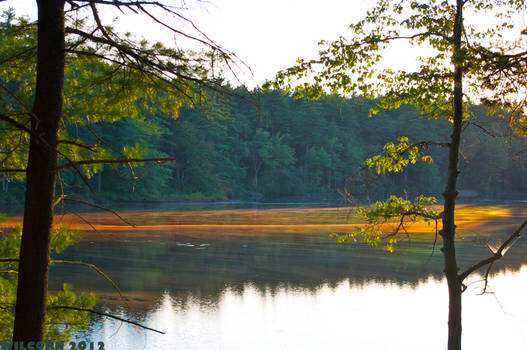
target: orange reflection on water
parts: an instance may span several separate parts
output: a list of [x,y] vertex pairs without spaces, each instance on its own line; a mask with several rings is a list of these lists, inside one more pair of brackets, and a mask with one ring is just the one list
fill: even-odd
[[[347,207],[338,208],[286,208],[270,209],[264,208],[250,209],[202,210],[166,210],[162,211],[142,210],[124,211],[120,212],[121,216],[136,226],[131,227],[111,213],[103,212],[80,213],[81,218],[73,214],[57,215],[54,221],[54,225],[63,224],[72,229],[88,231],[95,229],[100,232],[110,231],[117,232],[137,233],[157,231],[164,232],[170,231],[177,232],[184,231],[217,234],[227,230],[232,234],[255,235],[275,232],[290,233],[312,233],[349,232],[364,223],[354,213],[353,208]],[[458,205],[456,212],[456,224],[459,232],[463,231],[467,234],[478,233],[484,228],[486,232],[490,231],[508,230],[526,214],[525,210],[517,207]],[[419,223],[407,223],[408,232],[429,234],[435,232],[435,223],[417,222]],[[23,218],[13,216],[3,227],[11,227],[18,224]],[[396,223],[388,223],[383,226],[388,231],[393,228]],[[437,228],[441,229],[440,221]]]

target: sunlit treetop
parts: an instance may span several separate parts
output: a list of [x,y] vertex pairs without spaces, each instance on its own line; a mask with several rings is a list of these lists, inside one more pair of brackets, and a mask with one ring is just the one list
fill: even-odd
[[[318,98],[325,92],[347,95],[361,94],[368,98],[379,100],[371,110],[370,115],[376,114],[381,109],[393,109],[405,104],[411,104],[427,117],[451,119],[454,63],[463,64],[467,79],[465,86],[465,118],[471,118],[468,102],[478,102],[486,96],[482,94],[482,82],[488,73],[477,54],[484,47],[496,47],[503,36],[511,35],[518,10],[524,8],[524,1],[513,1],[467,0],[464,6],[464,32],[458,57],[453,56],[453,32],[455,16],[457,9],[454,1],[399,1],[379,0],[362,20],[350,26],[348,34],[333,41],[320,41],[319,58],[311,60],[298,59],[297,65],[278,73],[274,81],[266,85],[284,89],[297,97]],[[414,63],[412,57],[402,70],[393,66],[401,66],[388,55],[390,46],[406,42],[408,48],[419,47],[419,54]]]

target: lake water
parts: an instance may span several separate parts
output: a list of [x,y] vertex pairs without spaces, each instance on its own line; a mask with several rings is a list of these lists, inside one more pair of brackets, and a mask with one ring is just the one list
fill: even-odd
[[[59,257],[64,259],[79,260],[96,264],[118,284],[127,298],[127,306],[101,276],[81,266],[53,266],[50,275],[50,289],[58,289],[63,282],[72,283],[76,291],[95,291],[100,297],[98,309],[135,320],[166,333],[161,335],[108,319],[94,318],[89,331],[78,338],[96,342],[104,341],[108,349],[366,349],[445,349],[447,329],[447,289],[441,273],[442,257],[438,247],[432,255],[434,235],[427,226],[417,226],[411,240],[402,239],[393,254],[361,245],[339,244],[328,237],[330,232],[347,232],[356,224],[347,208],[279,208],[211,209],[195,210],[159,209],[125,211],[120,213],[138,227],[132,229],[108,213],[83,213],[83,217],[96,228],[96,232],[74,216],[56,217],[58,221],[86,230],[84,237]],[[490,283],[492,294],[480,295],[482,285],[477,274],[467,281],[470,285],[463,297],[464,349],[526,349],[527,344],[527,241],[520,240],[496,267]],[[461,206],[457,216],[459,237],[458,252],[461,268],[466,267],[490,254],[485,242],[497,243],[527,217],[527,207],[519,205],[503,206]]]

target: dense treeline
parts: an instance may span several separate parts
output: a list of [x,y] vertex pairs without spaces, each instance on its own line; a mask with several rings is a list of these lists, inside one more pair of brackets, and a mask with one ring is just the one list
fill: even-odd
[[[418,162],[403,173],[377,179],[375,171],[358,171],[366,158],[383,151],[381,145],[406,135],[411,142],[426,141],[443,142],[448,139],[448,122],[444,120],[429,121],[408,106],[396,110],[383,112],[372,118],[367,117],[371,102],[358,97],[347,99],[335,96],[325,96],[318,101],[296,100],[279,91],[249,91],[238,87],[231,96],[213,94],[202,106],[182,107],[177,118],[160,114],[153,115],[145,111],[142,115],[110,122],[101,121],[92,125],[91,131],[71,125],[68,130],[71,135],[79,136],[88,144],[98,142],[95,133],[117,153],[149,157],[174,157],[176,162],[131,167],[104,165],[103,170],[95,173],[90,180],[100,199],[131,200],[232,199],[268,200],[286,197],[307,200],[336,199],[352,175],[348,188],[358,199],[383,198],[392,193],[412,195],[416,193],[435,195],[441,193],[446,158],[431,147],[432,162]],[[480,198],[520,198],[527,193],[527,183],[522,175],[527,171],[526,143],[513,135],[504,120],[487,116],[481,107],[479,123],[465,128],[466,137],[462,149],[461,188]],[[62,171],[62,179],[69,193],[90,195],[75,171]],[[9,183],[9,174],[3,174],[2,189],[5,198],[22,197],[22,183]]]

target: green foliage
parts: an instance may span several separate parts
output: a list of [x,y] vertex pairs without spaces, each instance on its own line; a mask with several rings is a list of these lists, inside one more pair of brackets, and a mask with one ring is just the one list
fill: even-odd
[[439,203],[435,197],[426,197],[422,195],[416,197],[413,202],[396,196],[391,195],[387,201],[378,201],[373,204],[367,209],[361,207],[357,208],[357,213],[363,217],[369,222],[381,219],[384,220],[390,220],[405,215],[413,222],[415,222],[422,218],[425,221],[429,221],[431,217],[435,217],[439,214],[435,211],[429,209],[426,207]]
[[[366,224],[355,228],[351,233],[343,234],[333,233],[329,236],[337,238],[340,243],[345,242],[362,242],[374,247],[383,242],[383,249],[393,253],[394,245],[398,239],[397,235],[403,229],[406,233],[405,222],[405,218],[411,223],[422,221],[428,223],[432,220],[438,220],[440,217],[437,211],[428,207],[438,203],[436,197],[426,197],[422,195],[416,197],[413,202],[403,198],[392,195],[385,201],[378,201],[372,204],[369,208],[358,207],[355,212],[366,221]],[[387,224],[393,224],[395,219],[397,226],[392,232],[387,234],[383,226]]]
[[[14,317],[13,309],[16,301],[17,270],[18,262],[1,262],[0,267],[0,339],[7,340],[12,336]],[[69,310],[58,309],[47,312],[45,321],[46,325],[44,339],[52,341],[68,341],[72,333],[83,329],[87,329],[90,318],[88,313]],[[65,283],[62,290],[55,295],[47,294],[47,306],[70,306],[80,308],[93,308],[97,301],[97,296],[92,293],[88,294],[84,293],[78,294],[74,293],[71,285]],[[3,236],[0,242],[0,258],[19,258],[22,228],[18,226],[11,229],[9,234]],[[81,236],[81,231],[69,230],[61,226],[52,231],[50,248],[52,252],[60,253]]]
[[410,144],[408,137],[400,137],[397,139],[398,145],[391,142],[385,144],[383,148],[384,152],[381,154],[369,158],[365,161],[365,165],[369,168],[375,168],[378,174],[389,172],[400,172],[410,164],[414,164],[420,160],[423,162],[433,163],[433,158],[429,155],[422,155],[420,152],[420,148],[414,144]]
[[[89,313],[85,312],[80,312],[76,310],[64,309],[52,309],[47,311],[46,316],[46,330],[44,339],[57,341],[59,340],[68,341],[73,333],[82,330],[87,330],[91,319]],[[82,308],[91,309],[96,303],[98,299],[94,293],[85,293],[77,294],[73,291],[73,287],[67,283],[63,283],[63,290],[54,295],[48,295],[47,302],[48,307],[59,306],[70,306],[78,308]]]
[[[473,118],[468,101],[473,96],[482,96],[482,86],[487,86],[487,94],[497,95],[491,87],[503,86],[498,80],[505,75],[493,71],[492,64],[482,65],[485,59],[493,56],[483,49],[490,46],[494,49],[503,43],[502,35],[512,29],[511,24],[518,8],[524,6],[523,2],[497,2],[489,0],[473,0],[465,2],[466,11],[471,11],[472,18],[465,19],[462,47],[455,58],[452,53],[455,6],[448,5],[445,1],[434,0],[393,2],[383,0],[377,1],[362,20],[349,26],[349,34],[332,41],[323,40],[319,44],[319,57],[312,60],[298,59],[297,65],[278,73],[274,81],[266,83],[266,87],[282,88],[298,97],[319,98],[323,92],[338,93],[345,96],[359,93],[370,99],[377,99],[368,114],[373,116],[383,109],[396,109],[406,104],[411,104],[421,113],[429,118],[445,118],[451,121],[453,96],[452,91],[453,78],[452,63],[462,62],[466,71],[465,119]],[[396,42],[406,42],[408,48],[415,47],[421,48],[419,56],[415,58],[416,67],[402,69],[384,64],[387,50]],[[485,15],[485,23],[469,20]],[[489,74],[496,74],[493,79]]]
[[[442,175],[446,167],[446,157],[433,147],[419,141],[446,139],[448,135],[450,109],[448,96],[430,112],[425,107],[431,99],[441,98],[440,90],[433,92],[435,79],[450,85],[448,76],[424,70],[435,68],[423,64],[423,75],[412,72],[396,81],[394,77],[402,72],[376,72],[360,83],[356,75],[350,74],[350,84],[370,84],[372,94],[347,98],[317,92],[319,100],[296,100],[284,91],[233,89],[231,96],[205,90],[207,99],[204,103],[179,108],[181,100],[169,97],[161,90],[142,90],[145,83],[141,77],[118,70],[111,64],[90,56],[70,56],[67,67],[65,117],[59,136],[59,150],[73,161],[135,157],[173,157],[175,162],[110,165],[92,164],[79,167],[99,196],[114,200],[197,200],[263,198],[295,196],[307,199],[335,199],[361,164],[368,169],[354,179],[348,189],[355,197],[385,198],[390,193],[400,193],[436,195],[441,192]],[[476,117],[478,124],[496,135],[507,134],[510,128],[504,119],[492,123],[485,109],[466,103],[466,129],[462,148],[469,161],[462,160],[461,188],[475,190],[482,195],[499,197],[527,193],[527,185],[519,175],[527,171],[526,153],[520,153],[526,142],[514,138],[507,147],[497,147],[501,140],[483,141],[472,123]],[[0,50],[0,57],[8,60],[1,67],[1,80],[30,106],[34,79],[33,52],[35,26],[12,15],[8,21],[5,16],[1,29],[7,34],[0,37],[4,50]],[[0,167],[24,168],[28,134],[7,127],[0,131],[0,144],[5,145],[0,151],[9,153]],[[23,199],[23,173],[0,174],[3,191],[0,200]],[[70,168],[59,171],[65,193],[92,196],[76,172]],[[7,93],[1,92],[0,97],[4,99],[0,112],[11,115],[23,124],[28,120],[25,109]],[[375,84],[391,79],[392,90],[385,88],[374,93]],[[418,83],[405,95],[396,85]],[[437,19],[441,12],[418,6],[413,11],[429,11]],[[8,59],[25,48],[27,55]],[[432,91],[418,90],[428,81]],[[387,9],[393,9],[396,4],[386,3]],[[89,147],[73,146],[72,141]],[[386,175],[376,181],[377,173]],[[375,112],[376,118],[366,118]]]
[[[8,94],[4,89],[0,89],[0,113],[10,116],[18,123],[25,124],[27,114],[32,101],[32,91],[35,81],[34,55],[36,51],[36,42],[34,34],[37,27],[26,18],[15,18],[14,11],[7,11],[0,16],[0,83],[11,90],[12,94]],[[24,169],[27,161],[27,149],[29,142],[29,135],[11,125],[1,125],[5,128],[0,134],[0,150],[1,154],[0,167],[19,169]],[[10,180],[24,180],[24,173],[10,173],[5,176]]]
[[[152,153],[143,143],[140,147],[134,141],[136,135],[122,135],[133,143],[117,146],[92,132],[98,122],[114,123],[125,118],[137,118],[141,116],[161,114],[176,119],[180,108],[193,100],[205,101],[207,92],[196,86],[195,82],[209,82],[210,73],[205,62],[213,58],[210,54],[170,49],[161,44],[136,39],[129,35],[122,39],[109,28],[105,29],[130,54],[122,55],[117,53],[115,48],[105,43],[92,45],[82,37],[82,32],[90,33],[92,29],[85,26],[87,22],[82,16],[66,17],[68,29],[66,37],[67,54],[65,72],[63,117],[61,124],[58,149],[61,167],[72,162],[91,160],[103,160],[127,157],[136,157]],[[23,125],[27,125],[31,116],[30,109],[34,93],[36,74],[36,24],[25,18],[17,18],[11,10],[2,15],[0,26],[0,85],[0,113]],[[24,169],[26,165],[29,134],[11,124],[7,123],[0,133],[1,155],[0,168]],[[105,167],[100,163],[81,165],[83,175],[89,179]],[[4,181],[24,180],[24,172],[9,172],[4,175]],[[135,60],[133,52],[140,52],[142,59],[140,64]],[[139,178],[130,165],[131,175],[134,182]],[[69,170],[65,170],[64,178],[73,181]],[[154,62],[155,70],[144,65],[147,61]],[[158,130],[156,137],[160,136],[161,130],[154,128],[147,131],[150,136],[153,130]]]
[[[59,253],[72,244],[82,236],[82,232],[77,230],[71,230],[62,225],[52,229],[50,247],[51,253]],[[18,257],[20,252],[20,248],[22,233],[22,226],[15,226],[10,231],[9,235],[4,236],[0,242],[0,255],[4,257]]]

